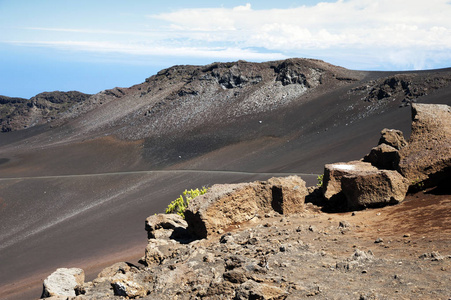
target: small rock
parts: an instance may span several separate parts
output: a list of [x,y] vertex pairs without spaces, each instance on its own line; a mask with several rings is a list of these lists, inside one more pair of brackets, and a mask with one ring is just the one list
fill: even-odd
[[383,239],[379,237],[380,238],[378,238],[373,242],[376,243],[383,243]]
[[219,241],[221,242],[219,243],[229,243],[233,241],[234,241],[234,239],[232,235],[230,234],[232,233],[228,233],[226,234],[221,236]]
[[75,287],[83,285],[85,277],[84,270],[77,268],[59,268],[44,280],[42,298],[46,297],[59,296],[76,296],[75,291]]
[[252,280],[248,280],[240,286],[236,292],[236,295],[234,299],[240,300],[249,299],[285,299],[288,293],[284,290],[279,287],[263,283],[259,283]]
[[339,227],[342,228],[347,228],[351,227],[351,224],[347,221],[340,221],[339,223]]
[[444,259],[444,257],[437,251],[433,251],[435,252],[431,252],[431,255],[432,261],[439,261]]
[[113,282],[112,285],[115,295],[120,296],[122,296],[130,298],[142,297],[147,295],[148,290],[139,284],[135,282],[126,280],[118,280],[120,281]]
[[215,257],[213,253],[208,253],[203,257],[203,261],[209,263],[213,262],[215,261]]
[[351,256],[351,260],[357,261],[364,260],[370,260],[373,258],[373,254],[370,250],[366,252],[363,251],[358,249],[355,249],[355,251],[353,255]]
[[224,280],[226,280],[232,283],[237,283],[241,284],[247,281],[247,277],[245,275],[243,270],[239,269],[238,270],[234,270],[225,272],[223,275]]

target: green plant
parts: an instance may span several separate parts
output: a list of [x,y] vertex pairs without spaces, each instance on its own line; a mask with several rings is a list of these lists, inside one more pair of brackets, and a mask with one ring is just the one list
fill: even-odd
[[317,178],[318,182],[317,185],[318,187],[322,187],[323,185],[323,179],[324,175],[322,174],[323,175],[318,175]]
[[424,187],[424,182],[420,181],[420,179],[418,178],[415,180],[413,180],[411,185],[416,186],[414,187],[418,190],[422,190]]
[[184,213],[189,204],[191,200],[198,196],[205,194],[209,188],[203,187],[201,189],[197,188],[195,190],[191,189],[190,191],[186,190],[176,199],[169,204],[166,210],[166,214],[175,213],[179,215],[184,218],[185,218]]

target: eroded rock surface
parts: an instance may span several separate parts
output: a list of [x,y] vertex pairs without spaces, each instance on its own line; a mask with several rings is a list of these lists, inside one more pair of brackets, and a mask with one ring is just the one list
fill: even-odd
[[323,181],[323,191],[324,197],[328,200],[333,200],[334,197],[343,197],[341,183],[343,176],[348,175],[356,174],[364,172],[373,172],[377,171],[377,168],[373,167],[370,163],[358,161],[353,161],[349,162],[344,162],[329,164],[325,165]]
[[365,156],[363,160],[366,162],[369,162],[374,166],[380,169],[397,170],[399,166],[400,157],[399,152],[397,149],[387,144],[383,143],[373,148],[372,149],[369,154]]
[[400,150],[400,158],[399,169],[400,173],[408,179],[413,186],[420,185],[424,187],[449,184],[451,176],[451,107],[446,105],[424,104],[412,104],[412,131],[408,145]]
[[145,222],[145,229],[148,233],[148,239],[155,238],[168,238],[176,231],[183,231],[187,226],[187,222],[180,216],[176,214],[157,214],[147,218]]
[[403,135],[402,131],[394,129],[388,129],[386,128],[381,131],[381,137],[379,141],[378,145],[385,144],[390,146],[398,150],[399,150],[407,145],[407,143]]
[[188,224],[188,231],[192,234],[198,237],[203,238],[222,231],[231,225],[238,224],[251,220],[258,214],[263,214],[274,210],[283,214],[299,212],[303,211],[303,204],[308,193],[304,181],[296,175],[284,178],[272,178],[267,181],[241,184],[221,185],[215,185],[211,187],[207,193],[192,200],[185,213],[185,217]]
[[409,186],[408,180],[406,179],[396,171],[382,170],[377,171],[363,172],[357,174],[345,175],[342,179],[342,190],[346,197],[347,205],[348,209],[360,209],[370,207],[375,207],[400,203],[404,200]]

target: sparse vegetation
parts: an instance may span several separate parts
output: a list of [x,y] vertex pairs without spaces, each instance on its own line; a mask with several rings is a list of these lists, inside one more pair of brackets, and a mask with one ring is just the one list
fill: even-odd
[[424,182],[420,181],[420,179],[418,178],[415,180],[413,180],[411,185],[415,187],[415,189],[419,190],[423,190],[424,188]]
[[322,175],[318,175],[317,179],[318,181],[317,185],[318,187],[322,187],[323,185],[323,180],[324,174],[320,174]]
[[185,218],[184,213],[189,204],[190,201],[196,197],[205,194],[209,188],[203,187],[201,189],[197,188],[195,190],[191,189],[190,191],[186,190],[176,199],[169,204],[166,210],[166,214],[175,213],[179,215],[184,218]]

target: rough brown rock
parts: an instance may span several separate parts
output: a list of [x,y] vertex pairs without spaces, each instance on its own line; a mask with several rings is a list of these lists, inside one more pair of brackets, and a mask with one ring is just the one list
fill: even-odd
[[381,137],[379,141],[378,145],[385,144],[389,145],[398,150],[399,150],[407,145],[407,143],[405,139],[404,138],[402,131],[394,129],[388,129],[386,128],[381,131]]
[[177,245],[175,241],[171,240],[155,239],[156,240],[151,239],[148,243],[145,250],[145,255],[144,259],[143,259],[148,266],[161,263],[165,259],[171,256],[172,253],[175,249]]
[[424,187],[449,184],[449,179],[451,175],[451,107],[447,105],[425,104],[412,104],[412,133],[409,141],[409,145],[400,150],[400,158],[399,170],[401,174],[407,178],[412,185],[420,185]]
[[162,238],[169,237],[176,228],[186,229],[187,225],[186,221],[180,216],[176,214],[158,214],[150,216],[146,219],[145,224],[145,229],[148,233],[148,239]]
[[377,171],[361,172],[357,174],[352,174],[343,176],[342,181],[342,190],[346,197],[347,205],[349,209],[359,209],[369,207],[378,207],[390,204],[396,204],[404,200],[410,183],[396,171],[384,170]]
[[133,281],[125,280],[119,280],[112,283],[112,286],[114,290],[115,295],[122,296],[129,298],[134,298],[146,296],[148,291],[146,288],[139,284]]
[[288,293],[282,289],[276,286],[269,285],[264,283],[260,283],[250,280],[240,286],[236,294],[235,300],[236,299],[242,300],[247,299],[251,299],[274,300],[278,300],[287,299]]
[[272,200],[271,205],[274,210],[282,214],[288,214],[297,213],[303,211],[304,207],[305,198],[308,193],[305,183],[300,177],[294,176],[288,177],[276,177],[270,178],[267,182],[267,186],[271,189],[272,195]]
[[59,268],[44,280],[42,298],[56,296],[76,296],[75,290],[76,286],[83,285],[85,279],[85,275],[83,270],[78,268]]
[[121,275],[132,272],[133,267],[129,264],[125,262],[118,262],[109,267],[105,268],[98,274],[97,279],[101,280],[107,278],[113,278],[117,276],[119,274]]
[[371,152],[362,159],[366,162],[370,162],[374,166],[380,169],[397,170],[399,166],[400,157],[399,153],[397,149],[387,144],[381,144],[376,147],[372,148]]
[[197,237],[204,238],[214,233],[218,233],[229,226],[242,223],[250,220],[256,216],[256,214],[269,212],[274,210],[282,214],[300,212],[304,209],[303,204],[308,193],[304,181],[296,175],[284,178],[272,178],[267,181],[242,184],[214,185],[206,194],[197,197],[191,201],[188,208],[185,213],[185,217],[188,224],[188,231]]
[[351,162],[327,164],[325,165],[323,181],[323,192],[324,196],[327,200],[331,200],[334,197],[340,197],[342,189],[341,184],[341,179],[346,175],[350,175],[355,174],[360,172],[377,171],[377,168],[373,167],[370,163],[366,162],[358,161],[351,161]]

